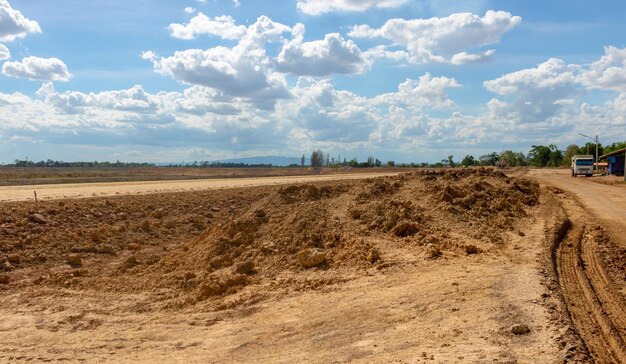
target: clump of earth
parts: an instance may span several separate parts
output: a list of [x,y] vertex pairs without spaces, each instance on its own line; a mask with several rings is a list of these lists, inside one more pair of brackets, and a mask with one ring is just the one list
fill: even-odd
[[[89,290],[153,293],[152,303],[141,309],[163,309],[196,306],[212,310],[256,302],[268,295],[297,290],[323,289],[365,275],[394,268],[399,263],[389,251],[389,246],[400,247],[425,260],[452,259],[458,256],[486,254],[503,247],[505,234],[538,203],[539,185],[529,180],[512,178],[490,168],[441,171],[422,171],[366,180],[258,188],[254,194],[233,190],[226,193],[187,193],[184,198],[177,194],[133,197],[124,199],[97,199],[87,202],[48,202],[34,219],[33,212],[15,208],[0,215],[4,222],[1,229],[4,281],[12,280],[11,272],[20,267],[32,267],[34,284]],[[43,272],[35,268],[45,265],[56,268]]]

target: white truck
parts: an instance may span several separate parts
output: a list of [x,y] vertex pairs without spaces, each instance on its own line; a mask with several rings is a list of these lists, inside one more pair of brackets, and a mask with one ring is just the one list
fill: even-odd
[[593,174],[594,157],[591,155],[573,155],[571,162],[571,169],[572,177],[575,177],[579,175],[584,175],[587,177],[591,177]]

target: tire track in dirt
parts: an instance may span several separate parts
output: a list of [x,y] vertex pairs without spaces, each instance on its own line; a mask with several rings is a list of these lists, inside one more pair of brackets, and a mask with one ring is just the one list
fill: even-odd
[[626,315],[624,309],[626,303],[615,289],[616,287],[607,275],[600,257],[601,256],[597,241],[591,236],[587,236],[588,243],[582,245],[582,253],[583,261],[590,263],[585,267],[593,277],[596,284],[596,293],[602,302],[606,302],[604,306],[608,308],[607,312],[613,322],[616,326],[616,332],[621,339],[621,349],[626,350]]
[[571,227],[561,242],[556,255],[557,270],[566,305],[572,319],[581,337],[585,342],[590,353],[597,363],[626,363],[626,349],[624,333],[626,318],[624,311],[625,306],[616,286],[607,275],[599,258],[598,246],[593,234],[591,225],[582,220],[586,219],[584,212],[580,206],[568,203],[568,211],[571,223]]
[[[624,193],[626,186],[594,183],[595,179],[572,179],[566,169],[535,169],[519,171],[513,175],[530,177],[550,187],[557,196],[567,216],[562,218],[564,224],[552,256],[554,268],[557,273],[563,299],[570,318],[593,359],[599,363],[626,363],[626,297],[621,289],[624,285],[623,274],[624,270],[624,250],[626,239],[623,233],[626,228],[626,200]],[[613,239],[608,239],[608,233]]]

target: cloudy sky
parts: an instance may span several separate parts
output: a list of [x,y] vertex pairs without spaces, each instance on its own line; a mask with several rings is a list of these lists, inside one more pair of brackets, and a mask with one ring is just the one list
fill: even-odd
[[601,142],[623,141],[626,137],[626,9],[625,1],[545,0],[191,0],[58,0],[0,0],[0,163],[16,159],[105,160],[172,162],[269,155],[298,156],[318,148],[341,156],[402,161],[438,161],[452,154],[457,161],[467,154],[477,155],[508,149],[527,152],[532,144],[556,144],[560,147],[587,142],[577,134],[600,135]]

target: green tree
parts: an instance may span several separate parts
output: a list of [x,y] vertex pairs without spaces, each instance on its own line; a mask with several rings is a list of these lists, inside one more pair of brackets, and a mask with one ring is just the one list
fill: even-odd
[[466,155],[461,162],[461,165],[465,167],[473,166],[477,164],[477,162],[474,157],[475,156],[470,155]]
[[514,153],[515,166],[526,166],[527,164],[526,156],[525,156],[523,152],[518,152]]
[[453,160],[453,155],[449,155],[447,158],[447,164],[451,167],[455,167],[456,165],[456,164]]
[[497,161],[504,162],[511,167],[522,166],[526,165],[526,158],[524,154],[520,152],[514,152],[510,150],[501,152]]
[[532,166],[539,167],[545,167],[550,160],[550,155],[551,151],[550,147],[545,146],[541,145],[533,145],[530,150],[528,154],[528,158]]
[[563,152],[555,147],[550,153],[549,160],[547,166],[552,167],[556,167],[561,165],[563,161]]
[[499,157],[497,153],[496,152],[492,152],[492,153],[480,156],[479,161],[480,165],[485,166],[495,166],[497,162]]
[[615,143],[615,142],[610,145],[605,146],[603,151],[604,152],[599,155],[606,154],[625,148],[626,148],[626,142],[619,142]]
[[323,166],[325,161],[325,154],[320,149],[313,151],[311,155],[311,166],[315,168],[319,168]]
[[570,164],[571,162],[572,157],[575,155],[581,154],[579,146],[575,144],[570,144],[565,150],[563,157],[562,165],[566,166]]
[[556,145],[550,144],[549,146],[533,145],[529,152],[528,157],[531,165],[538,167],[547,167],[545,166],[555,167],[561,165],[563,161],[563,155],[562,151],[558,149]]
[[[584,146],[580,147],[578,155],[579,154],[584,154],[591,155],[595,157],[596,151],[596,144],[593,142],[587,142]],[[604,148],[600,142],[598,145],[598,156],[605,154]]]

